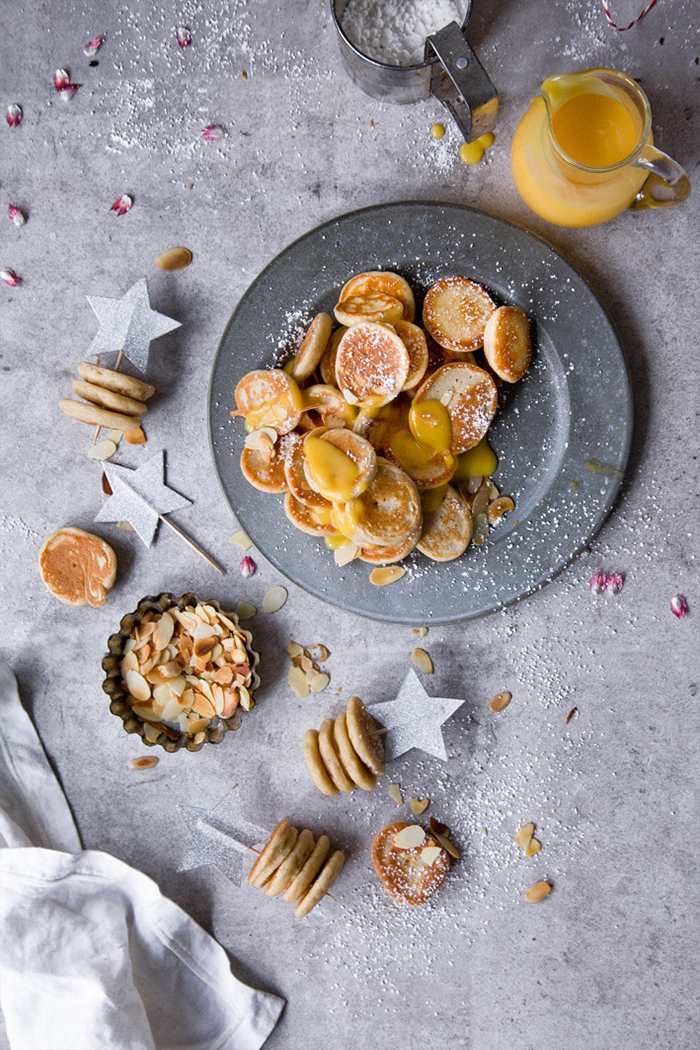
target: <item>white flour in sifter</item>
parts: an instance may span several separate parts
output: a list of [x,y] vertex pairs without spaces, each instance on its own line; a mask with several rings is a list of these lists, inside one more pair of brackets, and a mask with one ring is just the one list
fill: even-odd
[[343,31],[351,42],[366,56],[390,65],[408,66],[422,62],[426,37],[454,20],[460,25],[464,14],[464,5],[451,0],[349,0],[340,20]]

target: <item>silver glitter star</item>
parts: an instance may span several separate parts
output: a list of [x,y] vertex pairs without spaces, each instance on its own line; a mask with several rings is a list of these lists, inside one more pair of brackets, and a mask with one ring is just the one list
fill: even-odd
[[250,848],[266,841],[269,836],[269,832],[247,821],[241,814],[241,794],[235,789],[228,794],[210,811],[184,805],[178,805],[179,812],[194,836],[177,869],[181,872],[208,865],[215,865],[227,878],[240,886],[244,859],[253,860]]
[[165,485],[165,452],[162,450],[135,471],[107,462],[102,464],[113,494],[106,502],[94,520],[102,522],[128,521],[148,548],[152,545],[160,516],[192,505],[192,501],[182,496]]
[[447,755],[440,726],[465,702],[460,699],[432,697],[427,693],[416,673],[411,669],[407,674],[395,700],[369,706],[368,710],[376,720],[388,730],[385,742],[385,760],[391,761],[413,748],[417,748],[442,760],[447,760]]
[[145,276],[134,284],[121,299],[93,296],[86,296],[100,323],[100,328],[88,351],[89,355],[102,355],[121,351],[143,374],[147,370],[150,341],[179,327],[181,323],[151,309]]

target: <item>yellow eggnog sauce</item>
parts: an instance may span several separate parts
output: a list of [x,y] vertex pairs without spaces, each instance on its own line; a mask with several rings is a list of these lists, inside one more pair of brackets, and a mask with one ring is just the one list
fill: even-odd
[[360,517],[358,513],[351,511],[349,507],[335,504],[331,512],[331,523],[336,530],[343,536],[352,539],[360,523]]
[[410,431],[417,442],[425,447],[432,453],[441,453],[449,450],[452,442],[452,429],[449,414],[445,406],[438,399],[429,399],[414,401],[409,410],[408,418]]
[[435,488],[426,490],[422,492],[421,497],[422,510],[424,514],[431,513],[439,509],[447,491],[448,485],[444,484]]
[[353,491],[359,472],[358,466],[346,453],[321,438],[314,437],[312,432],[306,439],[304,443],[305,462],[309,478],[318,492],[330,501],[337,503],[345,503],[352,497]]
[[289,376],[287,388],[278,397],[265,401],[249,412],[244,421],[245,429],[250,432],[264,426],[272,427],[301,412],[303,407],[303,395],[295,381]]
[[328,549],[334,551],[339,549],[348,545],[350,541],[347,537],[339,533],[335,534],[324,536],[324,542]]
[[455,480],[464,480],[472,476],[489,477],[494,474],[498,466],[497,456],[489,444],[485,436],[474,446],[459,456],[457,469],[454,476]]
[[395,433],[391,439],[391,451],[401,467],[412,476],[416,472],[423,472],[443,461],[448,470],[454,462],[454,458],[449,451],[439,452],[418,441],[409,430],[404,429]]
[[576,162],[590,167],[603,168],[618,164],[633,152],[637,144],[639,135],[631,114],[621,103],[614,98],[604,94],[580,94],[570,98],[561,105],[554,114],[552,122],[554,136],[561,149]]

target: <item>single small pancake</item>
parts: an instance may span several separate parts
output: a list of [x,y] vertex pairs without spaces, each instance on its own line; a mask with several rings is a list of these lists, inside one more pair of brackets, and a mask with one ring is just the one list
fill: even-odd
[[306,733],[304,739],[304,761],[316,786],[324,795],[331,796],[338,794],[338,789],[332,780],[324,764],[319,747],[319,732],[310,728]]
[[334,720],[329,718],[322,723],[319,732],[319,746],[321,757],[328,773],[337,788],[344,793],[351,793],[355,788],[355,783],[347,774],[339,758],[334,738]]
[[485,435],[495,414],[497,403],[497,389],[490,375],[483,369],[464,361],[456,361],[444,365],[423,382],[415,396],[416,400],[431,398],[440,401],[448,410],[452,431],[451,454],[456,455],[476,445]]
[[394,399],[403,388],[409,373],[409,357],[405,345],[397,334],[381,324],[362,322],[348,329],[340,341],[336,358],[336,373],[338,384],[344,395],[348,395],[361,407],[367,406],[378,407]]
[[385,323],[392,324],[403,317],[403,303],[393,296],[382,293],[374,293],[365,295],[348,297],[335,306],[334,311],[336,319],[340,324],[350,327],[363,322]]
[[339,343],[346,330],[345,326],[341,326],[332,333],[320,362],[319,367],[319,373],[324,384],[335,386],[336,382],[335,367],[335,362]]
[[303,396],[305,409],[312,410],[320,415],[324,426],[329,427],[351,425],[356,415],[356,409],[350,405],[336,387],[325,384],[317,384],[304,389]]
[[267,880],[277,869],[291,851],[297,839],[297,829],[291,826],[288,820],[284,819],[277,825],[249,873],[248,882],[258,888],[262,887]]
[[452,486],[448,485],[441,504],[436,511],[424,514],[422,534],[417,545],[419,550],[434,561],[445,562],[458,558],[464,553],[472,537],[472,516],[466,501]]
[[305,476],[304,465],[303,438],[290,451],[285,460],[285,478],[290,492],[298,502],[313,510],[330,511],[332,504],[309,486]]
[[141,420],[137,417],[129,416],[106,409],[96,405],[61,397],[58,402],[59,409],[67,415],[79,421],[125,432],[138,428]]
[[314,318],[294,358],[290,374],[297,382],[301,382],[311,376],[321,361],[332,331],[333,323],[332,319],[327,313],[319,313]]
[[346,724],[351,743],[361,761],[377,776],[383,776],[386,770],[382,737],[379,733],[377,724],[365,707],[363,702],[358,696],[352,696],[348,702],[346,710]]
[[399,562],[409,555],[416,547],[421,535],[422,526],[418,525],[403,542],[390,547],[377,545],[361,548],[359,558],[364,562],[379,566],[388,565]]
[[345,504],[345,511],[355,524],[355,535],[360,538],[363,546],[392,546],[401,542],[421,523],[422,517],[420,498],[416,486],[406,473],[383,458],[378,456],[376,477],[364,493]]
[[75,606],[89,605],[96,607],[103,605],[116,579],[117,563],[115,552],[104,540],[79,528],[70,526],[62,528],[48,537],[42,546],[39,557],[39,566],[42,579],[48,590],[64,604]]
[[454,457],[450,454],[426,454],[418,445],[407,426],[394,431],[390,436],[385,448],[385,456],[392,463],[404,471],[415,483],[419,489],[435,488],[449,481],[453,475],[457,465]]
[[241,455],[241,471],[252,486],[262,491],[273,493],[280,493],[286,491],[288,487],[286,476],[286,463],[288,458],[297,447],[301,448],[303,440],[300,434],[291,433],[279,436],[273,447],[270,462],[266,462],[259,450],[251,448],[244,448]]
[[111,391],[96,384],[81,380],[72,380],[72,387],[74,392],[87,401],[113,411],[136,417],[141,417],[146,415],[148,408],[142,401]]
[[500,378],[509,383],[517,382],[525,374],[532,360],[532,350],[528,317],[518,308],[511,306],[501,306],[493,313],[486,324],[484,339],[484,354],[489,365]]
[[346,771],[359,787],[367,791],[372,791],[376,785],[376,775],[364,765],[354,749],[348,732],[345,712],[341,712],[335,719],[334,728],[334,736],[341,762]]
[[317,841],[313,851],[300,872],[294,879],[283,895],[283,899],[288,903],[292,903],[298,900],[300,896],[306,892],[323,864],[329,851],[330,845],[329,838],[323,833]]
[[[367,489],[375,477],[377,469],[377,455],[370,442],[352,431],[345,428],[331,428],[321,434],[314,432],[314,437],[331,445],[347,456],[358,469],[358,474],[354,481],[349,499],[358,496]],[[314,489],[315,482],[307,461],[304,461],[304,470],[306,481]]]
[[420,846],[409,849],[402,849],[394,846],[394,835],[410,825],[405,821],[397,821],[382,828],[375,838],[372,847],[372,858],[376,871],[385,887],[393,898],[402,903],[410,905],[420,905],[431,897],[440,886],[449,868],[449,857],[444,848],[429,866],[420,859],[423,849],[440,845],[428,835]]
[[415,301],[412,289],[407,281],[397,273],[390,271],[369,271],[354,276],[345,285],[341,291],[339,298],[340,302],[352,296],[361,296],[369,294],[383,293],[393,296],[403,304],[402,320],[410,322],[414,321],[415,314]]
[[112,391],[140,401],[144,401],[150,398],[155,392],[155,387],[123,372],[119,372],[87,362],[82,362],[77,365],[78,374],[85,380]]
[[282,369],[253,370],[243,376],[236,387],[235,398],[237,409],[235,414],[243,416],[254,429],[264,426],[274,427],[281,435],[292,431],[299,424],[302,405],[301,393],[295,381]]
[[305,917],[324,897],[334,882],[344,865],[345,855],[343,851],[337,850],[329,857],[317,877],[306,892],[297,903],[295,909],[295,917],[300,918]]
[[428,367],[429,355],[427,342],[424,331],[416,325],[402,320],[394,323],[395,330],[406,346],[409,357],[409,372],[403,388],[405,390],[410,390],[416,387],[422,380]]
[[267,896],[277,896],[288,888],[299,873],[313,851],[315,844],[314,836],[309,829],[304,829],[299,834],[292,850],[277,870],[265,888]]
[[483,344],[485,324],[497,306],[486,291],[479,285],[464,277],[454,276],[441,279],[429,289],[425,297],[423,309],[423,322],[425,327],[440,346],[456,352],[469,352],[480,348]]
[[336,530],[331,521],[331,514],[333,505],[329,503],[327,511],[312,508],[298,501],[291,492],[287,492],[284,501],[284,510],[288,519],[298,530],[310,535],[319,537],[334,534]]

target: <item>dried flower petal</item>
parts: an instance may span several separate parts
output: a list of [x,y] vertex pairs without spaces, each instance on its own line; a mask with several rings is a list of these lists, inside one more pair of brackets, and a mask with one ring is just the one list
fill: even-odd
[[11,269],[2,269],[0,272],[0,278],[7,284],[12,287],[18,286],[21,282],[21,278]]
[[111,205],[110,209],[117,212],[118,216],[121,216],[130,210],[133,204],[133,199],[127,194],[123,194]]
[[601,594],[605,590],[607,583],[607,577],[605,573],[597,572],[591,579],[589,585],[591,593],[596,594]]
[[670,600],[670,608],[674,615],[679,618],[684,618],[687,616],[688,608],[687,602],[684,596],[677,594]]
[[26,221],[26,217],[22,211],[11,203],[8,207],[8,216],[15,226],[20,227],[24,225]]
[[256,572],[257,566],[253,559],[250,556],[246,555],[240,563],[240,570],[241,574],[244,578],[248,578]]
[[624,585],[624,577],[620,574],[612,573],[607,576],[605,589],[607,594],[611,594],[615,596],[619,595]]
[[65,99],[71,98],[73,94],[81,86],[78,84],[73,84],[70,79],[70,73],[64,69],[59,69],[55,72],[53,80],[56,90],[61,93]]
[[84,46],[83,51],[86,56],[91,57],[98,51],[104,41],[104,37],[98,36],[93,38]]
[[222,126],[216,124],[212,124],[207,126],[203,129],[201,137],[207,141],[216,141],[222,139],[224,136],[224,130]]
[[183,25],[176,27],[176,37],[179,47],[183,49],[190,46],[192,42],[192,35],[189,27]]
[[8,125],[12,128],[17,127],[21,124],[23,117],[23,112],[21,106],[17,104],[10,104],[7,109],[6,114],[6,120]]

